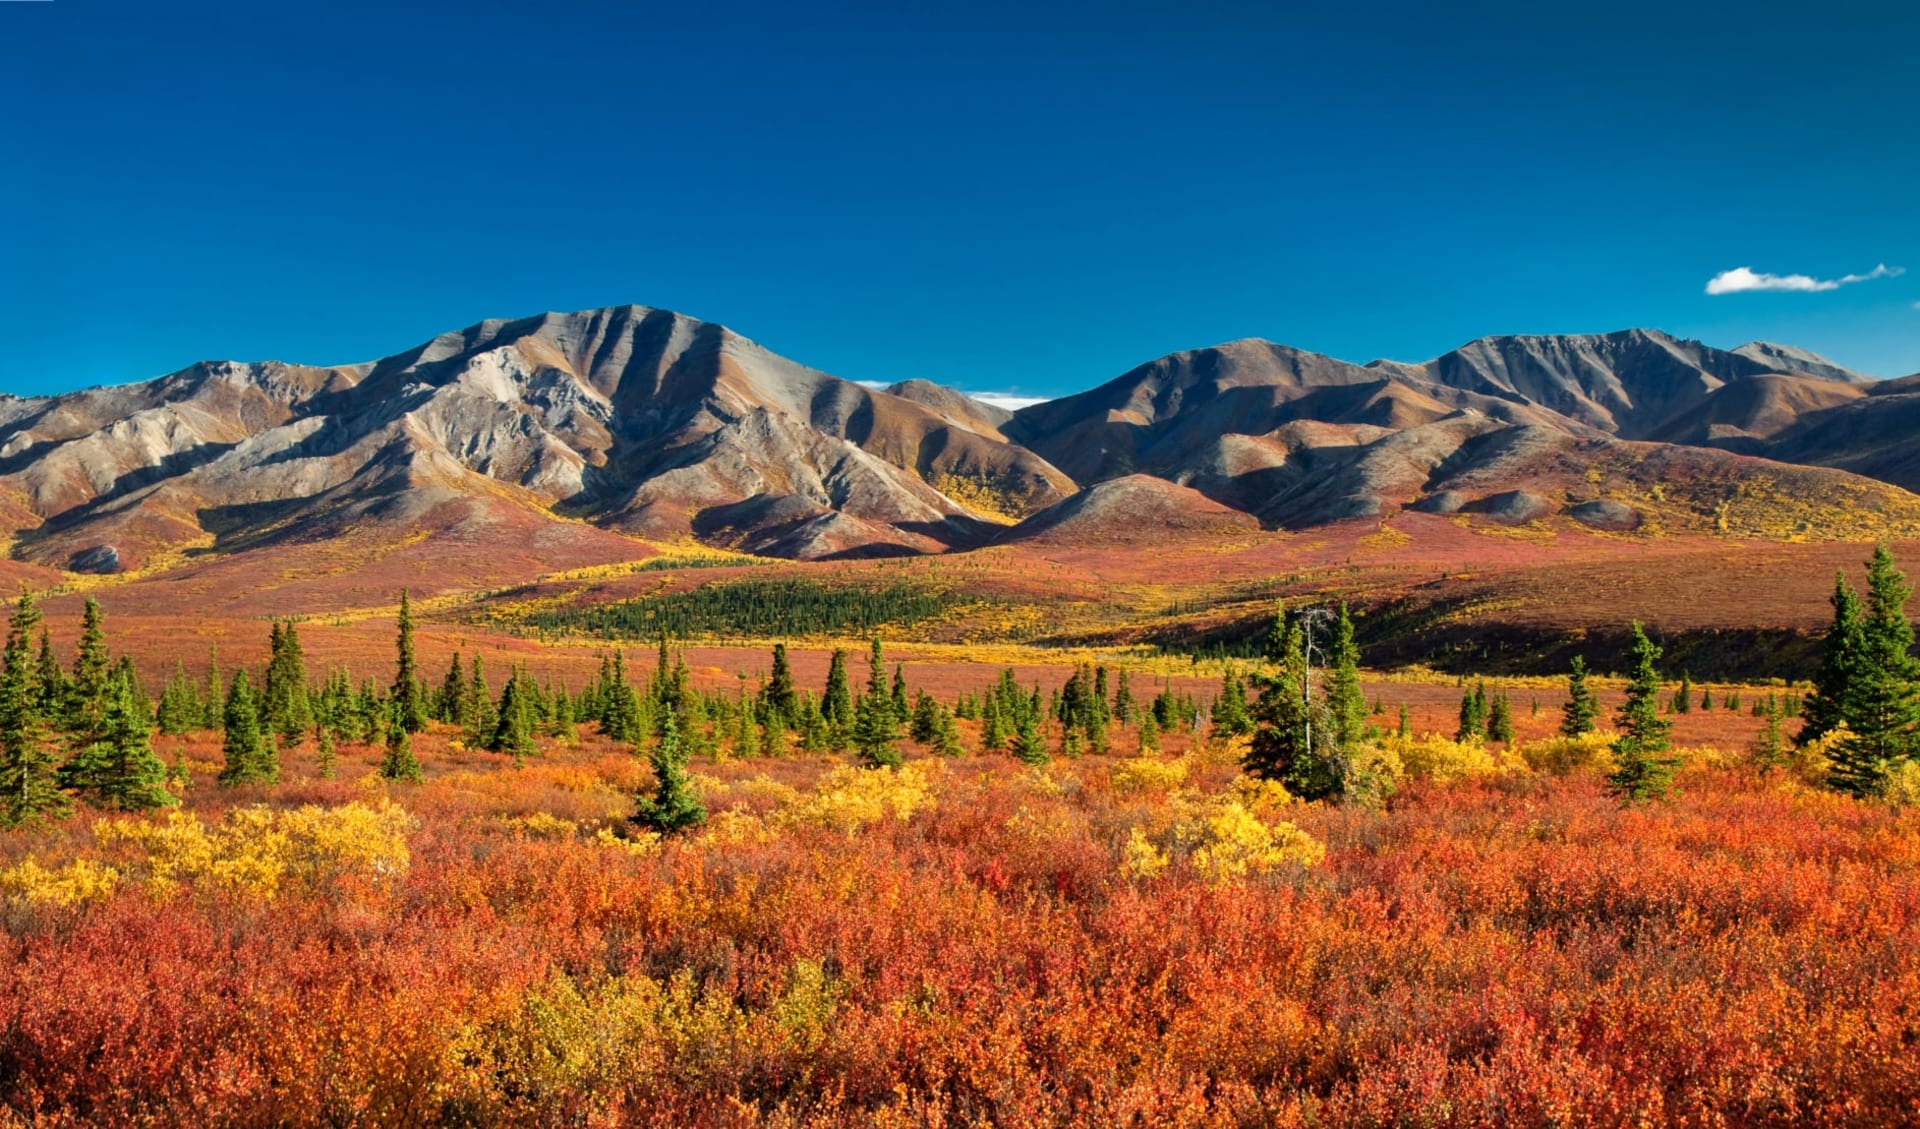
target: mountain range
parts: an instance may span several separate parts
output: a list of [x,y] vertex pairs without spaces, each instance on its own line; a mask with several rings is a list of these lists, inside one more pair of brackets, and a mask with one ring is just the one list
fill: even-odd
[[1794,347],[1759,342],[1724,351],[1648,329],[1588,335],[1483,337],[1425,363],[1352,363],[1252,338],[1165,356],[1082,393],[1009,411],[924,380],[871,389],[788,360],[723,327],[664,310],[629,306],[477,324],[374,362],[329,368],[270,362],[204,362],[155,380],[36,398],[0,396],[0,524],[18,561],[83,572],[153,570],[190,557],[350,537],[369,543],[439,535],[478,554],[502,543],[565,546],[617,560],[633,539],[684,540],[766,556],[806,559],[943,552],[1014,540],[1061,538],[1097,543],[1173,533],[1299,529],[1414,510],[1499,526],[1569,523],[1602,531],[1718,528],[1756,506],[1782,510],[1781,536],[1821,536],[1821,515],[1845,510],[1920,521],[1919,377],[1877,381]]

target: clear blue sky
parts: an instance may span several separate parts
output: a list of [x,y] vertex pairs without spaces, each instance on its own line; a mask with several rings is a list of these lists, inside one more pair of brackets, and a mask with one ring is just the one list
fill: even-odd
[[[148,377],[208,356],[337,363],[377,357],[483,318],[634,302],[719,320],[793,358],[857,380],[922,376],[979,390],[1058,393],[1086,387],[1168,351],[1259,335],[1352,359],[1423,359],[1479,334],[1659,327],[1728,347],[1758,337],[1797,343],[1879,376],[1920,371],[1920,130],[1913,100],[1920,7],[1904,2],[1592,4],[946,3],[417,4],[53,0],[0,5],[0,389],[26,393]],[[1816,291],[1705,294],[1707,280],[1733,268],[1831,281],[1886,265],[1912,271]]]

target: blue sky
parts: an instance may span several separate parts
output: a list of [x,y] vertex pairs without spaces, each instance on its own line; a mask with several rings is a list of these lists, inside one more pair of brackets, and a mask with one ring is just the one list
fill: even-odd
[[[29,393],[148,377],[208,356],[334,363],[374,358],[485,317],[638,302],[720,321],[795,359],[858,380],[927,377],[973,389],[1053,394],[1084,388],[1172,350],[1258,335],[1352,359],[1423,359],[1480,334],[1658,327],[1728,347],[1758,337],[1800,344],[1879,376],[1920,370],[1920,144],[1911,87],[1920,11],[1914,4],[1489,4],[1031,3],[367,4],[51,3],[0,3],[0,390]],[[1708,280],[1741,267],[1800,288],[1707,294]],[[1884,266],[1914,271],[1824,286]]]

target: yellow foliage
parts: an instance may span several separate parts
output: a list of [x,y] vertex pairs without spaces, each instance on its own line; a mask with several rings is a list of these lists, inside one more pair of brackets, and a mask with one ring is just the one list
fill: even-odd
[[731,808],[711,814],[701,829],[700,840],[706,843],[728,845],[765,842],[773,838],[774,833],[760,817],[738,808]]
[[1789,745],[1788,769],[1807,784],[1823,785],[1827,783],[1833,764],[1832,752],[1853,736],[1850,730],[1842,723],[1826,734],[1802,746]]
[[103,845],[124,844],[143,853],[128,869],[145,871],[149,887],[162,894],[183,885],[205,883],[271,898],[289,886],[312,885],[351,873],[378,881],[400,875],[410,862],[404,834],[415,822],[400,806],[384,800],[373,807],[357,802],[334,808],[312,806],[278,811],[261,806],[233,810],[221,823],[209,826],[188,812],[172,811],[157,821],[126,817],[97,822],[94,835]]
[[509,829],[531,838],[542,839],[570,839],[578,832],[578,825],[574,822],[543,811],[520,817],[505,818],[505,822]]
[[593,841],[596,845],[623,850],[637,856],[646,856],[658,850],[661,838],[657,832],[637,830],[624,837],[615,833],[611,827],[602,827],[596,834]]
[[1229,786],[1229,792],[1235,801],[1257,816],[1267,818],[1275,816],[1280,809],[1293,807],[1298,801],[1280,782],[1244,775],[1235,778]]
[[1882,793],[1883,798],[1895,808],[1903,809],[1920,806],[1920,763],[1905,759],[1890,771]]
[[1613,764],[1612,744],[1617,735],[1609,731],[1593,731],[1577,737],[1557,736],[1539,740],[1520,742],[1516,749],[1527,766],[1535,772],[1563,775],[1579,770],[1611,771]]
[[905,821],[917,812],[934,806],[936,795],[931,771],[926,764],[914,763],[895,770],[837,767],[823,778],[814,790],[778,811],[779,821],[791,826],[820,826],[853,834],[864,826],[891,818]]
[[1495,750],[1479,740],[1457,741],[1439,734],[1429,733],[1416,737],[1388,737],[1381,744],[1396,755],[1405,775],[1449,782],[1470,777],[1490,776],[1525,769],[1526,763],[1511,748]]
[[1236,801],[1227,800],[1210,816],[1176,829],[1176,837],[1197,843],[1190,857],[1196,870],[1211,883],[1226,883],[1289,866],[1313,867],[1325,859],[1325,846],[1291,823],[1266,824]]
[[108,898],[118,886],[120,875],[112,868],[88,859],[78,859],[54,870],[45,869],[32,859],[27,860],[0,872],[0,892],[11,898],[18,898],[33,906],[70,907]]
[[1170,791],[1185,782],[1188,770],[1185,759],[1163,760],[1153,756],[1135,756],[1115,762],[1109,771],[1114,792],[1123,795]]
[[1165,871],[1170,863],[1166,853],[1154,844],[1141,827],[1137,825],[1130,829],[1129,836],[1122,853],[1121,871],[1130,877],[1149,879],[1156,877]]

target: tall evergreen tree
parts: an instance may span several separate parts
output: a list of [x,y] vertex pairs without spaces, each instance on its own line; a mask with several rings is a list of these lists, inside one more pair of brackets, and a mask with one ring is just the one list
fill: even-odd
[[276,734],[284,745],[295,745],[303,738],[312,721],[303,652],[295,623],[289,621],[276,625],[271,638],[271,652],[264,690],[263,721],[267,729]]
[[43,622],[41,629],[37,666],[41,715],[50,722],[64,718],[69,695],[68,680],[54,652],[49,631]]
[[1134,704],[1130,684],[1130,674],[1123,668],[1117,675],[1114,693],[1112,715],[1124,725],[1133,723]]
[[1280,612],[1269,640],[1269,651],[1278,659],[1275,672],[1255,675],[1258,691],[1252,712],[1256,727],[1242,764],[1251,775],[1283,784],[1293,795],[1309,800],[1329,799],[1345,794],[1345,763],[1330,740],[1323,698],[1312,693],[1304,631]]
[[225,764],[218,781],[224,785],[261,783],[272,784],[279,781],[279,766],[277,753],[261,729],[257,701],[246,672],[242,670],[234,676],[227,698],[224,717],[225,738],[224,743]]
[[1599,703],[1588,681],[1588,673],[1584,657],[1576,655],[1571,662],[1568,684],[1568,701],[1563,705],[1560,732],[1565,737],[1578,737],[1595,730]]
[[1629,653],[1630,669],[1626,698],[1615,719],[1621,734],[1612,745],[1616,766],[1608,778],[1609,790],[1628,802],[1665,797],[1670,790],[1672,775],[1679,761],[1671,755],[1668,733],[1672,724],[1659,715],[1658,700],[1661,684],[1656,665],[1662,651],[1648,639],[1638,621],[1632,624]]
[[1038,765],[1047,763],[1050,759],[1039,731],[1039,710],[1024,710],[1016,719],[1008,749],[1013,757],[1025,764]]
[[687,756],[673,713],[669,711],[661,714],[660,733],[650,757],[656,783],[652,795],[639,797],[634,822],[666,835],[705,822],[706,812],[686,773]]
[[1905,610],[1912,591],[1885,544],[1878,546],[1868,564],[1867,600],[1861,622],[1861,648],[1852,683],[1845,695],[1848,736],[1834,749],[1830,781],[1834,787],[1858,797],[1879,794],[1893,768],[1912,757],[1920,727],[1920,671],[1911,655],[1915,633]]
[[896,662],[890,687],[889,696],[897,723],[905,723],[910,716],[911,711],[908,696],[908,692],[902,664]]
[[866,767],[899,768],[903,761],[897,746],[899,723],[884,666],[884,657],[880,640],[876,637],[871,643],[870,670],[867,691],[860,699],[856,707],[852,739],[859,760]]
[[823,718],[833,727],[844,729],[853,723],[853,705],[846,667],[845,652],[837,647],[831,654],[829,671],[820,707]]
[[1835,614],[1823,642],[1822,658],[1813,680],[1813,689],[1803,704],[1797,741],[1803,746],[1821,738],[1844,724],[1852,705],[1849,700],[1865,647],[1863,614],[1858,597],[1847,581],[1844,570],[1836,573],[1834,594],[1829,598]]
[[405,704],[396,697],[391,704],[392,715],[387,726],[386,739],[386,751],[380,770],[380,776],[390,781],[416,783],[422,780],[421,768],[411,746],[411,734],[405,723]]
[[772,668],[764,695],[767,704],[775,714],[769,723],[790,725],[797,715],[797,693],[785,642],[775,642],[772,653]]
[[456,650],[452,655],[450,664],[434,703],[434,715],[438,720],[456,726],[465,726],[466,681],[461,653]]
[[396,627],[396,672],[390,696],[399,706],[394,716],[398,723],[410,733],[419,733],[427,727],[427,713],[415,656],[414,627],[408,590],[402,589]]
[[529,684],[522,671],[516,667],[511,673],[504,687],[498,707],[496,724],[486,743],[488,750],[510,754],[517,764],[536,751],[531,704],[528,688]]
[[98,601],[89,595],[84,605],[82,633],[77,649],[73,673],[68,689],[67,729],[89,740],[100,732],[109,692],[110,657],[104,633],[104,616]]
[[175,805],[179,800],[165,787],[169,772],[150,744],[153,730],[145,705],[126,670],[111,674],[99,738],[84,748],[62,771],[72,785],[94,796],[102,805],[130,811]]
[[1358,674],[1359,650],[1354,638],[1354,627],[1346,605],[1342,603],[1335,621],[1329,656],[1326,704],[1334,742],[1338,748],[1350,748],[1364,739],[1367,727],[1367,709]]
[[1490,740],[1506,743],[1511,743],[1514,737],[1512,714],[1510,700],[1504,692],[1493,697],[1490,702],[1487,723],[1487,735]]
[[31,647],[32,633],[41,621],[30,594],[23,590],[10,617],[4,651],[0,653],[0,826],[17,827],[45,819],[64,818],[71,810],[71,801],[56,785],[56,760]]
[[1223,676],[1220,694],[1215,700],[1210,712],[1214,734],[1227,738],[1250,734],[1254,728],[1244,682],[1238,672],[1230,668]]

